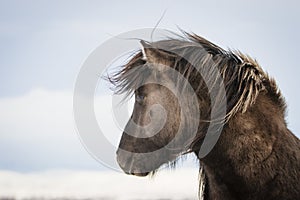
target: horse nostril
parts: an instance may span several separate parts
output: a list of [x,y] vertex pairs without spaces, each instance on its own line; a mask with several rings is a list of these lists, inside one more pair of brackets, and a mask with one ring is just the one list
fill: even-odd
[[150,114],[150,118],[152,118],[154,114],[152,109],[151,111],[150,109],[149,116]]
[[126,162],[123,161],[125,161],[119,150],[119,148],[116,152],[117,155],[116,159],[117,157],[117,161],[119,165],[122,169],[126,166]]
[[123,149],[118,149],[116,153],[117,153],[117,161],[121,169],[127,174],[132,174],[131,169],[131,165],[133,160],[132,159],[132,155],[128,155],[127,152],[122,150]]

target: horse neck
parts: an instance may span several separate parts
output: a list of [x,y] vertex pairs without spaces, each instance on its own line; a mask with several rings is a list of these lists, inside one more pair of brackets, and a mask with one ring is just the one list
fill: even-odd
[[[204,158],[200,161],[204,168],[210,187],[218,187],[222,193],[223,197],[228,196],[229,199],[235,199],[229,194],[245,193],[260,190],[257,187],[264,184],[264,181],[268,181],[273,176],[276,170],[271,170],[270,168],[276,167],[276,161],[273,160],[268,169],[263,167],[274,152],[275,144],[282,140],[281,136],[288,132],[285,122],[283,109],[278,106],[265,94],[260,94],[257,98],[256,103],[244,113],[239,113],[232,117],[225,126],[217,143],[211,152]],[[266,177],[258,177],[259,174]],[[263,169],[272,171],[264,171]]]

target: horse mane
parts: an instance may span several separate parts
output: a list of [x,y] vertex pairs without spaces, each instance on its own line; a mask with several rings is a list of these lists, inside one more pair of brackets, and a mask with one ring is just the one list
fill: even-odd
[[[176,166],[176,162],[188,153],[194,152],[201,163],[199,171],[199,186],[198,195],[200,199],[207,199],[206,194],[216,188],[222,190],[216,186],[219,180],[213,180],[213,184],[209,184],[210,177],[213,177],[212,173],[220,175],[234,165],[229,174],[220,178],[231,180],[228,185],[234,185],[235,180],[241,180],[240,184],[251,185],[251,179],[258,178],[258,182],[254,182],[260,193],[254,193],[259,197],[268,190],[277,191],[277,187],[283,187],[284,194],[288,194],[286,189],[293,188],[296,182],[295,176],[298,158],[295,152],[299,146],[299,140],[287,129],[285,119],[286,103],[274,79],[269,76],[261,67],[256,60],[238,51],[226,50],[197,35],[184,32],[184,36],[176,38],[169,38],[155,42],[149,42],[141,41],[143,48],[137,51],[125,65],[120,70],[108,77],[109,81],[115,86],[114,91],[118,93],[124,93],[128,96],[149,80],[161,80],[172,81],[172,89],[174,83],[178,93],[185,98],[191,97],[191,92],[196,94],[201,111],[201,115],[196,136],[188,137],[188,142],[184,141],[184,148],[173,161],[165,161],[168,166],[172,168]],[[211,151],[212,157],[202,160],[198,153],[201,148],[209,126],[219,125],[220,123],[223,129],[223,142],[220,142],[215,151]],[[184,126],[188,129],[181,132],[185,136],[189,134],[189,122],[195,122],[193,116],[185,116],[192,114],[193,104],[186,103],[184,98],[183,102],[189,106],[187,112],[183,112]],[[284,160],[284,164],[273,171],[269,166],[276,162],[280,163],[286,155],[291,162]],[[227,112],[220,111],[220,115],[212,116],[212,108],[225,108]],[[272,184],[266,186],[259,181],[266,177],[272,179]],[[175,71],[187,81],[183,81],[176,76],[168,75],[168,70]],[[289,175],[292,184],[285,187],[285,174]],[[244,185],[242,193],[249,190],[249,195],[253,190]],[[224,152],[223,158],[218,159],[218,164],[214,165],[215,159]],[[288,173],[288,168],[295,164],[294,172]],[[187,82],[192,86],[193,91],[189,90]],[[236,137],[235,143],[231,143],[232,137]],[[233,174],[234,170],[239,170],[239,174]],[[245,128],[243,125],[247,125],[248,121],[251,126]],[[249,161],[249,169],[247,164],[242,160]],[[149,174],[155,175],[157,169]],[[235,149],[229,152],[225,151],[231,148]],[[262,124],[254,124],[262,120]],[[233,161],[235,156],[241,156]],[[224,193],[219,193],[220,199]],[[237,187],[232,186],[235,192]],[[224,164],[219,164],[220,159]],[[222,104],[225,99],[226,105]],[[238,135],[241,130],[242,136]],[[224,167],[228,162],[229,166]],[[257,168],[250,168],[257,165]],[[233,181],[232,173],[235,177]],[[292,147],[286,146],[287,143]],[[281,175],[279,171],[283,170]],[[271,195],[275,196],[277,192]]]
[[[269,77],[269,75],[263,71],[258,62],[247,55],[243,54],[239,51],[225,50],[202,37],[197,35],[184,32],[184,37],[176,38],[170,38],[156,42],[150,43],[142,42],[143,46],[150,49],[154,52],[153,56],[156,57],[156,61],[167,60],[172,63],[171,67],[183,74],[187,79],[191,80],[199,77],[199,68],[205,71],[205,75],[201,74],[208,82],[201,81],[195,89],[196,92],[208,84],[218,87],[215,81],[214,70],[217,69],[223,80],[226,93],[227,103],[226,122],[239,112],[245,113],[249,107],[254,104],[259,94],[263,92],[269,95],[270,99],[285,112],[286,105],[283,97],[274,79]],[[131,94],[143,83],[151,71],[146,65],[147,61],[143,54],[143,50],[138,50],[128,63],[122,66],[121,70],[117,72],[108,78],[111,83],[115,86],[115,92]]]

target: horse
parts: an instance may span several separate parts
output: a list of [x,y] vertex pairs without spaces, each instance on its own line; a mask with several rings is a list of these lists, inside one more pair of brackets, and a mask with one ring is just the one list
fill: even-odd
[[[288,128],[285,120],[286,110],[286,103],[274,79],[269,76],[261,67],[256,60],[238,51],[225,50],[202,37],[193,33],[185,33],[180,37],[168,38],[154,42],[140,41],[142,46],[121,69],[109,77],[110,82],[114,85],[114,91],[119,94],[124,93],[128,96],[134,95],[135,99],[133,111],[122,135],[117,152],[117,160],[119,165],[124,172],[131,175],[142,176],[153,175],[163,164],[173,166],[180,157],[189,153],[194,153],[199,161],[199,199],[210,200],[234,200],[241,199],[246,200],[273,199],[300,199],[300,141]],[[206,144],[207,152],[201,153],[201,149],[205,142],[205,138],[210,138]]]

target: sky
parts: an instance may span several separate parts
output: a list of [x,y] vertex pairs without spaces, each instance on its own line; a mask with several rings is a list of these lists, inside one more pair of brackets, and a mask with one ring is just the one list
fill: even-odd
[[[24,1],[13,1],[0,1],[0,169],[26,172],[53,169],[85,169],[102,170],[106,168],[89,155],[81,143],[77,134],[73,117],[72,102],[74,86],[78,74],[84,62],[93,50],[110,38],[121,33],[136,29],[154,27],[164,12],[164,16],[158,27],[169,29],[175,32],[179,32],[178,27],[189,32],[193,32],[203,36],[226,49],[237,49],[255,58],[270,75],[275,78],[286,100],[288,107],[287,117],[288,127],[300,137],[300,127],[296,120],[300,117],[300,103],[299,87],[300,83],[298,62],[300,26],[299,1],[294,0],[280,1],[272,0],[260,1],[256,0],[252,1],[229,0],[223,2],[214,0],[210,1],[193,0],[189,1],[125,1]],[[110,93],[101,91],[97,97],[97,119],[110,114],[111,108],[111,103],[106,101]],[[113,130],[110,136],[112,141],[116,146],[122,130],[114,128],[113,120],[106,118],[99,121],[105,124],[107,130]]]

